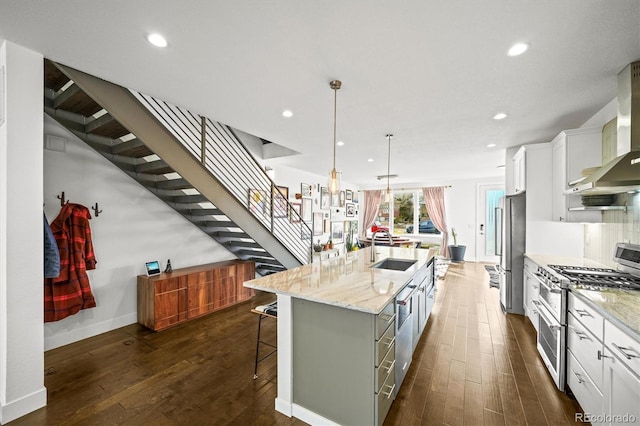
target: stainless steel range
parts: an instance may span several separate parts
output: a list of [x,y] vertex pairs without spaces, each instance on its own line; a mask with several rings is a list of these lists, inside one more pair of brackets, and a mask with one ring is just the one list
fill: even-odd
[[556,265],[547,265],[558,273],[569,279],[570,283],[576,287],[591,290],[604,291],[608,289],[640,290],[640,278],[636,277],[631,274],[618,271],[613,269],[580,267]]
[[566,347],[565,343],[567,319],[567,291],[569,287],[600,291],[622,290],[627,291],[640,291],[640,245],[617,243],[614,253],[613,259],[618,265],[618,269],[598,268],[580,266],[560,265],[548,265],[544,267],[539,267],[535,274],[540,283],[540,292],[537,304],[539,316],[538,350],[559,390],[564,390],[565,385]]

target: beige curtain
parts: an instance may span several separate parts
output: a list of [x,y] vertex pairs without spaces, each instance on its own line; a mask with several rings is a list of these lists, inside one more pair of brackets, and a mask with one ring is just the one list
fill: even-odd
[[425,203],[430,218],[438,230],[442,233],[441,254],[445,257],[449,258],[448,241],[448,236],[444,197],[444,191],[445,187],[422,187]]
[[366,237],[366,230],[370,228],[374,223],[378,215],[380,205],[380,201],[382,196],[383,190],[369,190],[364,192],[364,209],[362,215],[362,238]]

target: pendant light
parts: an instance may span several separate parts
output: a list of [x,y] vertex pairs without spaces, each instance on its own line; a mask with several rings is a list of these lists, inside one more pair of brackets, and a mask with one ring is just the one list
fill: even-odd
[[336,168],[336,122],[337,100],[337,90],[341,88],[341,81],[337,80],[332,80],[330,84],[331,89],[334,90],[334,108],[333,131],[333,168],[329,174],[328,189],[331,194],[337,194],[340,189],[340,178]]
[[390,174],[390,142],[393,137],[393,134],[387,134],[386,137],[388,140],[388,164],[387,183],[387,187],[385,195],[385,202],[388,203],[390,202],[391,196],[390,188],[389,184]]

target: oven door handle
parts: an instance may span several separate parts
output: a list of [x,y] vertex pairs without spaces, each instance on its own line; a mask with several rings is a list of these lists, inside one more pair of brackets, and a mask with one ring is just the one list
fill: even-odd
[[563,327],[559,322],[555,320],[545,305],[538,301],[535,302],[538,307],[538,312],[540,316],[540,319],[546,323],[548,328],[552,330],[559,330]]
[[553,287],[549,285],[543,280],[541,275],[537,273],[533,274],[537,277],[539,282],[541,286],[545,287],[549,292],[554,294],[558,294],[562,293],[562,290],[554,285]]
[[547,288],[548,288],[550,293],[556,293],[554,294],[562,293],[562,292],[561,288],[560,290],[557,285],[554,285],[550,286],[546,281],[543,276],[536,272],[533,273],[533,274],[541,285]]

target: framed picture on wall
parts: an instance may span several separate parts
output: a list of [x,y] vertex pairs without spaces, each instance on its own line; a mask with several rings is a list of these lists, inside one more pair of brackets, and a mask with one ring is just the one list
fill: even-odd
[[339,193],[334,193],[336,194],[330,194],[330,203],[331,207],[338,207],[339,205]]
[[322,235],[323,233],[324,219],[324,215],[320,212],[315,212],[317,213],[313,213],[313,235],[315,236]]
[[249,189],[248,204],[249,210],[256,216],[261,217],[265,217],[269,216],[269,206],[267,203],[267,196],[266,192],[261,190],[255,189]]
[[344,222],[340,221],[341,222],[332,222],[331,225],[331,239],[334,244],[338,243],[342,243],[344,240]]
[[301,193],[303,198],[308,197],[312,197],[312,186],[311,184],[301,183]]
[[290,221],[293,223],[297,223],[301,221],[301,203],[291,203],[290,216]]
[[345,205],[345,191],[340,191],[339,194],[339,205],[340,207],[344,207]]
[[358,198],[358,191],[353,191],[352,194],[352,200],[350,200],[354,203],[359,203]]
[[274,199],[273,203],[274,213],[274,217],[280,218],[288,216],[287,206],[288,192],[289,191],[288,187],[278,186],[274,188]]
[[311,239],[311,230],[309,226],[307,224],[303,223],[301,225],[301,239],[303,240],[307,240]]
[[320,209],[321,209],[325,210],[330,208],[330,195],[327,187],[321,187],[320,192]]
[[345,197],[346,201],[352,201],[353,194],[352,190],[347,189],[346,191],[345,189]]
[[354,217],[355,215],[355,204],[351,203],[346,203],[346,214],[345,212],[346,217]]
[[312,215],[312,202],[311,198],[303,198],[302,201],[301,213],[302,219],[305,222],[311,222],[313,218]]

